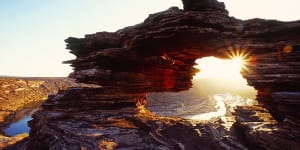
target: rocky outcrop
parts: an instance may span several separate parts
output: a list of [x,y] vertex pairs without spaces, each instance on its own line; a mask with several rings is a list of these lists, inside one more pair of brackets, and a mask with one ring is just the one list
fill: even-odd
[[[122,29],[114,33],[102,32],[85,36],[85,38],[76,38],[72,37],[67,39],[67,47],[78,58],[65,62],[74,67],[74,72],[70,75],[78,82],[101,85],[103,88],[71,88],[59,92],[59,94],[48,99],[43,105],[43,109],[34,114],[34,120],[30,122],[31,128],[28,149],[133,149],[241,149],[254,148],[295,149],[299,148],[299,129],[296,125],[299,121],[298,105],[299,87],[297,66],[299,62],[300,21],[288,22],[283,22],[272,20],[255,19],[243,21],[229,16],[222,3],[212,0],[199,1],[193,0],[183,0],[185,11],[174,7],[162,12],[150,15],[143,23]],[[261,105],[244,108],[237,108],[235,115],[237,120],[234,126],[228,131],[222,129],[218,122],[208,123],[199,122],[195,123],[191,121],[174,117],[164,117],[153,115],[143,107],[146,103],[146,93],[151,92],[176,91],[187,90],[192,86],[191,79],[197,70],[193,68],[194,63],[197,58],[212,56],[223,58],[233,57],[233,55],[243,55],[248,60],[246,67],[242,72],[247,81],[258,90],[258,100]],[[276,120],[272,118],[269,111],[274,115]],[[288,129],[296,131],[287,133]],[[238,138],[239,135],[246,138]]]
[[12,137],[8,137],[0,135],[0,149],[5,149],[11,147],[9,146],[14,147],[16,147],[16,145],[20,145],[20,147],[18,147],[24,149],[26,148],[25,144],[23,144],[25,146],[21,147],[22,144],[21,143],[23,143],[27,140],[25,139],[28,138],[28,133],[23,133],[25,134],[20,134],[16,136]]
[[[56,94],[59,90],[66,89],[73,86],[81,86],[85,84],[79,84],[74,82],[74,80],[67,78],[25,78],[17,77],[19,78],[11,77],[1,77],[0,80],[0,122],[1,132],[7,125],[16,121],[20,120],[21,115],[20,117],[19,113],[26,113],[27,109],[28,109],[29,105],[40,105],[40,103],[48,98],[48,94],[52,95]],[[11,137],[0,135],[0,149],[14,145],[19,144],[24,142],[21,141],[28,137],[28,133],[22,134]]]
[[[91,89],[73,89],[81,93],[71,98],[66,92],[61,93],[46,102],[43,108],[45,109],[34,114],[34,120],[30,122],[31,129],[28,149],[112,149],[116,148],[133,149],[167,149],[171,148],[178,149],[193,149],[210,148],[220,149],[218,143],[220,136],[211,131],[218,127],[213,124],[200,124],[196,126],[192,123],[183,119],[163,117],[154,115],[150,112],[143,108],[142,104],[145,99],[145,93],[131,93],[131,94],[101,89],[93,89],[98,92],[93,93]],[[86,99],[83,102],[79,96],[85,97],[88,95],[95,99]],[[69,103],[65,103],[66,101],[60,99],[68,99]],[[135,106],[138,100],[137,109]],[[209,146],[204,144],[209,142]],[[67,92],[74,93],[69,90]],[[188,139],[183,137],[189,137]]]
[[71,79],[67,78],[20,78],[6,77],[2,77],[0,80],[0,119],[0,125],[2,126],[8,122],[9,122],[9,118],[13,118],[14,114],[19,111],[25,106],[29,104],[43,101],[47,99],[49,94],[51,95],[56,94],[59,90],[66,89],[69,87],[74,87],[84,85],[76,83]]
[[[244,77],[248,80],[249,84],[259,90],[258,96],[259,101],[265,105],[277,118],[282,120],[285,116],[290,115],[294,117],[299,117],[299,113],[295,111],[298,107],[298,103],[292,100],[288,99],[289,95],[296,95],[299,93],[298,74],[300,40],[299,39],[300,21],[288,22],[283,22],[272,20],[253,19],[244,21],[229,17],[228,14],[220,10],[222,4],[215,1],[184,1],[186,10],[181,10],[174,8],[155,14],[151,14],[143,23],[130,27],[119,30],[115,34],[104,32],[86,36],[86,38],[77,40],[83,41],[87,41],[80,44],[85,48],[85,56],[78,56],[74,61],[69,61],[75,69],[72,77],[76,78],[77,82],[93,83],[102,85],[120,83],[117,79],[119,75],[127,78],[129,83],[141,80],[153,80],[145,78],[152,78],[151,73],[154,71],[160,71],[163,75],[164,70],[156,70],[158,68],[164,68],[168,72],[166,76],[173,75],[174,82],[179,80],[190,79],[195,71],[191,69],[194,64],[195,59],[207,56],[214,56],[223,58],[240,53],[243,53],[247,58],[247,67],[243,72]],[[70,38],[66,40],[72,53],[82,49],[81,47],[75,47],[78,43],[71,40],[76,38]],[[195,7],[201,4],[210,9],[202,9],[189,11],[189,4],[185,3],[191,3]],[[110,36],[110,39],[119,39],[109,41],[112,46],[103,48],[103,45],[110,45],[105,41],[100,41],[97,39],[102,39]],[[271,97],[279,94],[271,92],[280,92],[281,99],[277,98],[275,100]],[[143,73],[150,70],[145,77],[139,75],[137,72],[143,71]],[[179,89],[184,89],[188,87],[179,87]],[[98,46],[90,43],[98,43]],[[287,100],[281,98],[286,96]],[[283,96],[284,92],[288,95]],[[149,68],[155,68],[153,71]]]
[[272,113],[278,120],[282,120],[287,117],[299,118],[300,116],[298,109],[300,107],[299,102],[300,87],[299,84],[299,68],[300,63],[299,59],[300,55],[299,50],[300,47],[297,45],[285,45],[287,46],[282,46],[272,52],[256,55],[256,59],[254,64],[248,66],[248,70],[244,74],[245,78],[247,78],[249,84],[255,87],[259,90],[258,94],[258,98],[261,103],[272,112]]
[[261,106],[246,106],[241,107],[237,107],[235,114],[236,118],[236,123],[235,121],[234,127],[239,131],[240,135],[246,142],[246,146],[252,149],[270,149],[274,150],[287,149],[299,149],[300,145],[300,138],[299,136],[300,132],[299,123],[296,118],[287,118],[283,121],[279,123],[270,115],[269,111]]
[[[86,86],[88,85],[75,83],[73,79],[67,78],[37,78],[31,77],[33,78],[9,77],[1,77],[0,80],[0,126],[1,132],[5,128],[11,123],[15,122],[23,118],[23,113],[29,113],[26,111],[30,111],[30,107],[38,105],[39,106],[41,102],[46,100],[48,97],[48,95],[52,95],[56,94],[60,90],[66,89],[69,87],[77,87]],[[18,145],[23,149],[26,147],[23,141],[26,141],[28,134],[27,133],[23,134],[20,134],[12,137],[8,137],[0,134],[0,149],[11,146]]]
[[227,12],[227,9],[226,11],[225,6],[223,2],[219,2],[214,0],[200,0],[202,1],[196,0],[182,0],[184,6],[184,10],[191,11],[196,11],[213,10],[218,10],[222,11]]

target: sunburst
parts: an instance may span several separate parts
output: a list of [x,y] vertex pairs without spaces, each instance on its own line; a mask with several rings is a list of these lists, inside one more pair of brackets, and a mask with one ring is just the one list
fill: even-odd
[[251,53],[251,51],[246,49],[240,48],[239,47],[235,49],[231,47],[228,48],[227,56],[228,56],[230,60],[232,60],[233,67],[236,67],[242,70],[248,70],[247,67],[247,66],[250,61],[250,57],[249,57]]
[[227,53],[226,52],[227,56],[228,59],[219,59],[215,57],[207,57],[196,60],[197,65],[194,67],[200,69],[200,72],[195,75],[195,78],[215,78],[226,79],[230,79],[234,80],[242,76],[240,75],[244,72],[249,70],[248,67],[250,59],[249,54],[250,56],[250,51],[246,49],[237,48],[235,49],[231,47],[229,47]]

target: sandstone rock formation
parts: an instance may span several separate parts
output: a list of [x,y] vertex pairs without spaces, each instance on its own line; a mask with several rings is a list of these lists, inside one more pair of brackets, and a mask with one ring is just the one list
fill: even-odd
[[[69,87],[79,87],[85,84],[81,84],[75,83],[73,79],[67,78],[32,78],[10,77],[1,77],[0,80],[0,127],[1,131],[11,123],[20,120],[22,116],[19,116],[19,112],[26,112],[22,109],[27,109],[33,105],[40,105],[41,102],[47,99],[49,94],[52,95],[56,94],[60,90],[66,89]],[[23,134],[12,137],[8,137],[0,135],[0,149],[13,144],[19,141],[28,136],[28,134]]]
[[9,120],[7,117],[22,109],[26,105],[36,102],[40,102],[48,98],[48,94],[52,95],[57,93],[59,90],[74,86],[75,87],[81,85],[76,83],[72,79],[64,78],[52,78],[54,79],[48,78],[20,78],[6,77],[2,77],[0,80],[0,113],[3,115],[0,115],[1,119],[0,120],[0,125],[3,125],[3,122]]
[[[250,148],[273,149],[299,149],[300,145],[299,130],[299,113],[297,109],[299,105],[299,75],[300,21],[288,22],[282,22],[274,20],[253,19],[244,21],[229,16],[222,3],[212,0],[199,1],[195,0],[183,0],[185,10],[173,7],[165,11],[150,15],[143,23],[122,29],[114,33],[104,32],[88,35],[83,38],[76,38],[72,37],[67,39],[67,47],[77,58],[68,62],[74,67],[74,72],[70,75],[78,82],[101,85],[103,88],[71,88],[59,92],[59,94],[48,99],[41,110],[34,114],[34,120],[30,122],[31,128],[28,149],[147,149],[245,149]],[[239,53],[246,55],[248,62],[246,68],[242,72],[248,83],[258,89],[258,96],[259,106],[237,108],[235,115],[237,120],[232,128],[228,131],[222,128],[217,122],[209,123],[197,123],[187,120],[174,117],[164,117],[153,115],[144,108],[147,92],[166,91],[178,91],[185,90],[191,87],[191,80],[196,71],[193,67],[195,60],[202,57],[211,56],[226,58]],[[271,116],[270,111],[276,120]]]
[[[25,134],[20,134],[13,137],[8,137],[0,135],[0,149],[3,149],[7,148],[11,146],[13,146],[19,142],[25,141],[24,139],[28,138],[28,133],[23,133]],[[25,147],[22,148],[25,149]]]
[[270,114],[269,111],[261,106],[247,106],[245,107],[237,107],[235,114],[236,118],[236,121],[233,127],[238,130],[241,136],[246,143],[246,146],[251,149],[294,149],[299,149],[299,138],[300,130],[299,125],[296,119],[287,119],[281,122],[277,122]]

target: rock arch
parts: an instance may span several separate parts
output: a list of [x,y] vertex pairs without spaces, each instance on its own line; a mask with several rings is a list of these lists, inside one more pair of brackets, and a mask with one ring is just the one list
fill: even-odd
[[[185,10],[181,10],[177,8],[173,7],[165,11],[150,15],[143,23],[133,26],[125,28],[113,33],[104,32],[88,35],[84,38],[69,38],[65,41],[68,43],[67,47],[78,58],[70,62],[75,70],[72,75],[80,82],[92,83],[101,85],[110,84],[114,84],[111,79],[106,76],[108,72],[137,72],[151,70],[145,77],[154,76],[155,69],[161,68],[168,69],[169,74],[174,75],[174,81],[185,80],[187,84],[195,71],[192,67],[194,64],[195,59],[207,56],[214,56],[222,58],[228,57],[228,50],[244,51],[250,54],[251,59],[249,63],[248,70],[243,73],[249,84],[259,90],[259,96],[266,97],[276,97],[277,101],[267,100],[262,102],[281,120],[287,115],[296,117],[300,117],[298,112],[290,112],[292,106],[281,105],[280,99],[284,97],[298,96],[300,78],[298,69],[300,66],[299,58],[300,40],[300,21],[286,22],[282,22],[274,20],[252,19],[243,21],[229,16],[223,3],[212,0],[200,1],[191,0],[187,1],[183,1]],[[183,87],[173,85],[175,89],[181,89],[188,88],[188,84]],[[132,76],[133,80],[138,79],[137,74]],[[107,79],[112,81],[103,81],[102,76]],[[294,105],[293,110],[297,110],[298,106]],[[129,74],[126,80],[130,81]]]
[[[134,109],[124,109],[135,107],[136,100],[145,97],[146,92],[155,91],[176,91],[185,90],[191,87],[191,80],[196,71],[193,67],[195,60],[202,57],[211,56],[222,58],[228,57],[228,50],[232,49],[237,51],[243,49],[251,58],[248,67],[243,73],[249,84],[253,86],[259,91],[257,99],[263,107],[251,107],[248,111],[238,110],[238,117],[243,121],[236,124],[248,141],[250,148],[273,148],[279,149],[283,147],[292,149],[299,147],[299,138],[293,139],[290,135],[298,137],[299,133],[299,119],[300,115],[298,111],[300,96],[300,21],[286,22],[259,19],[241,20],[229,16],[223,4],[213,0],[198,1],[194,0],[183,0],[185,11],[174,7],[162,12],[152,14],[142,23],[113,32],[103,32],[87,35],[83,38],[77,38],[71,37],[66,39],[67,47],[78,58],[64,62],[74,67],[74,72],[70,75],[79,82],[102,85],[103,88],[86,89],[78,88],[62,91],[55,97],[50,99],[43,105],[44,110],[36,112],[30,124],[32,128],[30,133],[29,148],[49,149],[64,146],[68,148],[80,149],[81,148],[96,149],[104,143],[118,144],[124,147],[151,148],[158,146],[165,148],[207,149],[212,148],[225,148],[221,146],[232,146],[232,148],[245,148],[219,135],[214,135],[215,131],[210,131],[215,126],[211,124],[198,125],[199,130],[204,136],[200,136],[186,120],[175,118],[165,118],[155,117],[150,114],[141,117]],[[268,111],[263,106],[268,109],[277,120],[268,120]],[[254,119],[250,117],[242,118],[250,114],[260,114]],[[253,122],[261,122],[259,129],[253,127]],[[176,130],[185,134],[179,136],[171,133]],[[281,129],[276,132],[267,133],[262,129],[271,130]],[[188,142],[185,138],[188,134],[191,138]],[[284,129],[294,129],[292,133]],[[278,139],[279,134],[285,137]],[[199,148],[199,140],[203,145]],[[126,136],[133,137],[131,141]],[[125,137],[121,133],[128,133]],[[118,133],[112,132],[113,128]],[[161,128],[163,126],[171,128]],[[115,111],[119,109],[123,111]]]

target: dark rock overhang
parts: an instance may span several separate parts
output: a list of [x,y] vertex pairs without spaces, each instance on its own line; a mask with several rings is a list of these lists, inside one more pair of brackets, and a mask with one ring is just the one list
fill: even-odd
[[[299,46],[299,41],[300,21],[284,22],[274,20],[252,19],[243,21],[229,16],[222,3],[212,0],[199,1],[195,0],[191,0],[182,2],[190,3],[185,5],[183,10],[173,7],[165,11],[150,15],[143,23],[122,29],[114,33],[104,32],[88,35],[84,38],[69,38],[65,41],[68,43],[67,47],[71,52],[77,56],[83,56],[92,51],[99,51],[112,48],[122,48],[144,54],[149,54],[162,53],[169,50],[176,50],[193,48],[206,53],[212,50],[214,55],[224,55],[228,46],[233,46],[237,45],[246,47],[256,53],[264,53],[286,45]],[[197,8],[199,2],[201,9]],[[191,2],[193,7],[188,6]]]
[[[133,71],[137,72],[158,66],[179,71],[178,69],[190,67],[194,65],[194,60],[201,57],[210,56],[214,56],[224,58],[228,57],[229,51],[242,51],[253,56],[251,60],[253,64],[260,59],[259,54],[266,54],[278,61],[291,60],[290,56],[298,53],[300,46],[300,21],[284,22],[274,20],[252,19],[243,21],[229,16],[227,11],[222,3],[212,0],[199,1],[195,0],[184,1],[184,10],[173,7],[165,11],[150,15],[143,23],[122,29],[112,33],[108,32],[99,32],[95,34],[87,35],[83,38],[77,38],[71,37],[66,39],[67,47],[78,58],[65,63],[71,63],[74,68],[74,77],[80,82],[85,82],[96,83],[100,76],[111,71]],[[284,49],[287,45],[293,49],[292,53],[285,53]],[[92,76],[93,72],[96,76]],[[89,76],[86,78],[82,76]]]
[[[300,78],[299,74],[300,60],[300,21],[285,22],[274,20],[255,19],[245,20],[240,20],[229,16],[224,4],[213,0],[198,1],[196,0],[184,0],[184,10],[173,7],[165,11],[149,15],[149,17],[142,23],[121,29],[116,32],[99,32],[95,34],[86,35],[85,38],[77,38],[71,37],[66,39],[67,47],[78,58],[65,63],[71,63],[74,68],[74,71],[71,76],[79,82],[98,84],[105,86],[112,86],[127,87],[128,83],[139,85],[144,88],[133,90],[160,91],[172,91],[185,90],[191,87],[191,80],[196,71],[193,67],[194,61],[198,58],[209,56],[214,56],[222,58],[227,58],[232,53],[240,52],[248,54],[247,70],[242,71],[249,84],[259,90],[258,97],[264,95],[269,95],[273,92],[300,91]],[[278,111],[273,104],[263,101],[272,110]],[[299,116],[298,112],[292,116]]]

